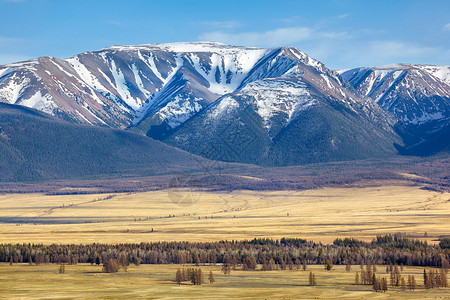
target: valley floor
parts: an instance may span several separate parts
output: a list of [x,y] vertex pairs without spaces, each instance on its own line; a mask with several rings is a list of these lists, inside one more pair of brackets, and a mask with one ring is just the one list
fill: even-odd
[[91,243],[95,242],[108,243],[159,241],[207,241],[252,239],[256,237],[268,237],[272,238],[295,237],[330,243],[336,238],[352,237],[363,240],[370,241],[378,234],[403,232],[413,237],[427,238],[431,243],[440,237],[449,235],[450,206],[450,194],[425,190],[406,182],[395,181],[384,183],[374,187],[325,188],[301,191],[253,191],[211,192],[200,190],[179,189],[123,194],[49,195],[39,194],[12,194],[0,195],[0,243]]
[[[252,271],[232,270],[230,275],[224,275],[220,270],[221,266],[200,266],[203,272],[206,283],[197,287],[186,281],[179,286],[174,282],[176,270],[185,266],[175,265],[150,265],[130,266],[126,272],[122,271],[112,274],[102,273],[102,266],[82,264],[76,265],[66,265],[66,274],[58,274],[59,265],[51,264],[32,266],[25,264],[0,264],[0,298],[5,299],[156,299],[386,299],[448,299],[450,295],[450,288],[442,288],[425,290],[422,282],[423,268],[413,267],[405,267],[402,276],[414,275],[417,282],[416,291],[402,290],[398,287],[390,287],[386,293],[374,292],[371,285],[354,285],[355,272],[360,270],[360,266],[352,266],[351,272],[346,272],[344,266],[336,266],[330,271],[324,270],[323,266],[308,266],[306,271],[299,270],[269,271]],[[317,286],[308,286],[309,270],[316,275]],[[389,275],[385,273],[385,266],[378,266],[377,276],[384,277],[389,281]],[[209,271],[213,272],[216,282],[211,285],[208,280]]]

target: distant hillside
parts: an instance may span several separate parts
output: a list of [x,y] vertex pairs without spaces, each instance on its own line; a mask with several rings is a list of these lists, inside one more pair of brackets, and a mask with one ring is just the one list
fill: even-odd
[[202,159],[144,136],[126,131],[67,123],[35,110],[19,106],[0,103],[0,181],[21,181],[72,178],[90,175],[99,175],[92,178],[100,179],[100,174],[123,174],[146,175],[163,174],[173,172],[183,172],[183,170],[195,170],[200,168],[199,163]]

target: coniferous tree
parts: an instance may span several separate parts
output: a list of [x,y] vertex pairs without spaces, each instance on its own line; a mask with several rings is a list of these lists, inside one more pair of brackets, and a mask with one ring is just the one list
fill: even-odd
[[296,270],[300,270],[300,265],[302,264],[299,258],[296,258],[294,263],[295,265]]
[[381,289],[384,293],[385,292],[388,290],[388,284],[387,279],[383,277],[381,280]]
[[129,266],[129,262],[128,258],[125,253],[120,253],[120,254],[117,260],[119,264],[119,265],[123,267],[124,271],[127,271],[127,267]]
[[431,287],[431,280],[430,275],[424,268],[423,279],[424,285],[426,289],[430,289]]
[[373,274],[372,283],[372,289],[376,292],[380,291],[381,289],[381,283],[379,279],[377,278],[376,278],[375,274]]
[[213,284],[215,281],[214,275],[213,274],[211,270],[208,277],[210,284]]
[[400,286],[402,290],[406,290],[406,283],[404,278],[403,275],[400,279]]
[[329,271],[333,268],[333,264],[331,258],[328,258],[325,264],[325,268],[328,272]]
[[446,272],[444,273],[448,273],[450,268],[450,264],[448,260],[445,257],[441,256],[441,268]]
[[359,274],[357,271],[355,274],[355,284],[358,285],[360,284]]
[[175,280],[178,285],[181,285],[181,282],[184,281],[183,274],[182,276],[182,272],[179,268],[176,273]]
[[103,265],[103,271],[107,273],[114,273],[119,271],[120,267],[120,265],[117,259],[109,258],[111,259],[107,259],[106,261]]
[[444,287],[448,287],[448,285],[447,272],[443,269],[441,269],[440,272],[441,282],[441,286]]
[[204,281],[203,274],[202,270],[200,268],[198,269],[193,271],[193,278],[191,280],[194,285],[199,285],[203,284]]
[[310,271],[309,276],[309,286],[315,286],[317,285],[315,275],[311,272],[313,271]]
[[411,290],[413,290],[413,292],[416,288],[416,281],[414,275],[412,275],[411,280]]

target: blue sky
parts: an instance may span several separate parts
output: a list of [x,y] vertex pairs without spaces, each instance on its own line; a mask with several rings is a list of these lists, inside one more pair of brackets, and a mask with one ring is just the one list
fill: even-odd
[[236,45],[266,47],[293,46],[335,69],[396,63],[416,63],[450,65],[450,1],[444,0],[409,1],[395,0],[312,1],[219,0],[199,1],[179,0],[152,1],[136,0],[121,1],[115,0],[76,0],[0,0],[1,25],[0,30],[0,65],[41,56],[69,57],[81,52],[100,49],[112,45],[125,45],[170,42],[210,40]]

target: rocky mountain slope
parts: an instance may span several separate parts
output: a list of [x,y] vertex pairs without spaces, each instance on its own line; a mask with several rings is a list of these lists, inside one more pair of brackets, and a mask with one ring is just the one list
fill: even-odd
[[126,127],[132,124],[137,125],[148,119],[147,123],[160,124],[165,121],[172,129],[225,93],[232,92],[239,86],[256,64],[269,50],[263,49],[225,46],[219,43],[196,43],[154,44],[135,46],[115,46],[96,51],[83,53],[65,60],[49,57],[43,57],[33,60],[0,67],[0,102],[24,105],[78,123],[93,124],[114,127]]
[[404,153],[417,154],[427,154],[450,149],[450,67],[444,66],[399,64],[386,66],[367,68],[359,68],[343,71],[341,76],[363,95],[370,97],[385,110],[390,113],[397,119],[396,130],[404,139],[407,147],[401,149]]
[[390,127],[386,116],[378,106],[368,99],[355,95],[338,74],[328,69],[322,64],[294,48],[282,48],[273,53],[272,64],[265,64],[267,73],[272,65],[277,67],[273,77],[256,77],[235,91],[222,97],[168,135],[162,141],[208,158],[229,161],[249,162],[266,165],[291,165],[322,161],[345,160],[393,155],[396,151],[393,144],[400,141]]

